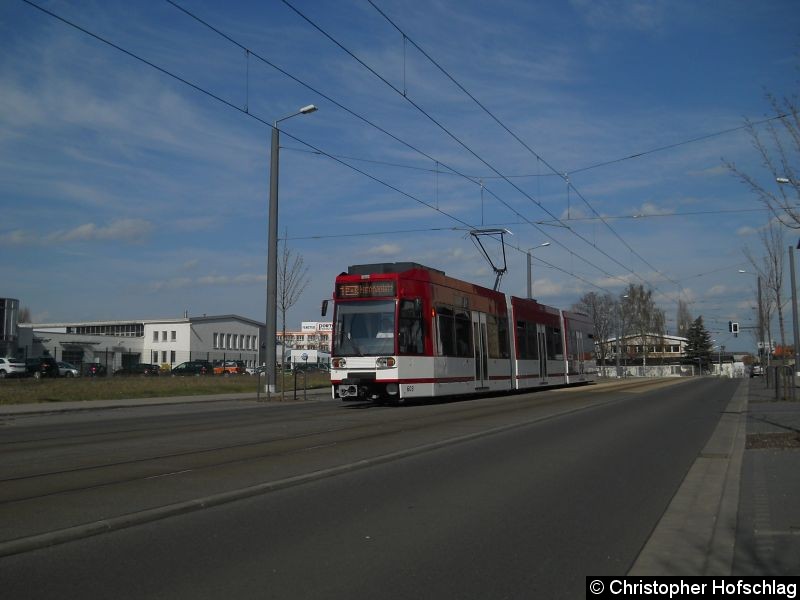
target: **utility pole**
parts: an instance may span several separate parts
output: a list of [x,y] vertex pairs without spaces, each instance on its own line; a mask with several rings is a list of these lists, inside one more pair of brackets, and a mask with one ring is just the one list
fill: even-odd
[[792,368],[791,387],[791,399],[795,400],[795,392],[797,369],[799,365],[798,358],[800,354],[799,348],[800,340],[798,321],[798,312],[795,269],[794,250],[794,246],[789,246],[790,270],[792,291],[791,289],[793,319],[794,357],[794,363]]

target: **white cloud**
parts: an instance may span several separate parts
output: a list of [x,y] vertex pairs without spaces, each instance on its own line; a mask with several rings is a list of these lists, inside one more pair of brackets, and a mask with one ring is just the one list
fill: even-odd
[[618,0],[570,0],[577,13],[581,15],[586,24],[595,29],[607,32],[611,30],[632,29],[642,31],[651,31],[656,29],[662,24],[666,3],[655,0],[622,1]]
[[14,230],[4,234],[0,234],[0,244],[15,245],[33,245],[45,243],[56,243],[61,244],[106,241],[116,241],[128,243],[137,243],[142,242],[149,237],[154,227],[151,222],[143,219],[118,219],[102,227],[92,222],[82,224],[66,230],[59,230],[46,234],[22,230]]
[[46,236],[47,242],[82,242],[105,241],[109,240],[124,241],[129,243],[140,242],[147,238],[153,230],[153,223],[143,219],[121,219],[112,222],[105,226],[98,226],[94,223],[86,223],[66,231],[59,231]]
[[758,229],[748,225],[740,227],[736,231],[737,236],[746,237],[752,236],[758,233]]
[[395,257],[400,255],[402,251],[402,247],[396,244],[383,244],[378,246],[372,247],[365,251],[365,254],[369,255],[380,256],[386,256]]
[[632,210],[634,216],[638,215],[647,216],[656,216],[673,214],[675,211],[671,208],[661,207],[651,202],[645,202],[638,207]]

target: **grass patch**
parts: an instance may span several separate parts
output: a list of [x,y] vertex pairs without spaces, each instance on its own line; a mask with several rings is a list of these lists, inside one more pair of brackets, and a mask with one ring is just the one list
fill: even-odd
[[[49,378],[37,380],[30,378],[18,379],[7,378],[0,381],[0,405],[33,403],[125,399],[239,393],[257,393],[259,377],[237,376],[172,377],[168,376],[149,377]],[[307,377],[308,389],[330,386],[330,380],[328,374],[314,373]],[[293,377],[285,376],[283,383],[279,375],[278,391],[284,383],[287,394],[293,390]],[[298,380],[298,389],[303,389],[302,375]],[[263,376],[260,380],[263,391],[265,381]]]

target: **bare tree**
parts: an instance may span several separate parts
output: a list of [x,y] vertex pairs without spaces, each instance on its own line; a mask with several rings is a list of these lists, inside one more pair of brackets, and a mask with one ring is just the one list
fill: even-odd
[[769,177],[768,182],[763,182],[757,174],[744,172],[732,162],[725,161],[725,165],[748,187],[752,190],[780,223],[794,229],[800,229],[800,210],[797,205],[800,198],[800,175],[798,171],[800,164],[800,113],[797,97],[779,99],[768,93],[766,97],[776,117],[763,124],[763,129],[749,120],[745,121],[745,127]]
[[782,299],[784,264],[784,259],[787,246],[784,242],[784,231],[779,224],[772,222],[759,234],[766,254],[761,259],[757,259],[749,248],[745,247],[744,252],[745,256],[759,275],[766,290],[762,304],[765,320],[764,325],[766,329],[768,340],[771,344],[771,338],[769,322],[773,310],[777,311],[781,346],[785,346],[785,326],[782,305]]
[[29,323],[32,321],[31,312],[28,307],[23,306],[18,309],[17,322],[20,323]]
[[663,339],[666,321],[664,312],[656,306],[653,300],[653,290],[645,290],[642,285],[636,286],[630,283],[622,300],[622,314],[630,333],[635,334],[641,343],[643,351],[643,360],[645,367],[649,345],[658,339],[663,345]]
[[589,315],[593,322],[597,356],[600,360],[601,366],[605,366],[606,357],[610,355],[610,338],[613,331],[614,317],[616,310],[616,301],[611,294],[600,295],[594,292],[588,292],[582,296],[578,302],[573,305],[573,310]]
[[[282,354],[280,362],[283,367],[286,347],[286,316],[289,309],[295,305],[305,290],[309,282],[308,273],[308,267],[304,265],[304,258],[298,253],[291,250],[284,239],[282,243],[278,263],[278,285],[277,296],[278,308],[281,312],[282,330]],[[281,391],[282,399],[285,386],[281,385]]]
[[694,321],[688,309],[688,304],[684,300],[679,298],[678,303],[676,319],[676,334],[685,338],[688,334],[689,330],[692,326]]

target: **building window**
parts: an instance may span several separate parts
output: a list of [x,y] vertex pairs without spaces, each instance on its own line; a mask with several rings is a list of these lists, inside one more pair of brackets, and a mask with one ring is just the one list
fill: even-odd
[[172,350],[171,352],[170,350],[170,363],[173,364],[175,363],[176,355],[176,351]]
[[231,349],[231,334],[226,334],[226,349]]
[[153,342],[158,342],[158,333],[157,331],[153,331]]
[[152,362],[155,364],[159,363],[158,362],[158,351],[153,351],[152,354]]
[[213,348],[218,348],[218,333],[214,332],[216,333],[213,333]]
[[162,331],[162,341],[166,342],[167,340],[167,333],[166,331]]
[[167,353],[166,351],[162,351],[162,363],[166,363],[167,361]]
[[176,331],[172,330],[174,331],[171,331],[171,341],[176,341]]

